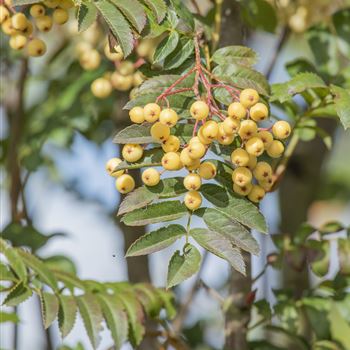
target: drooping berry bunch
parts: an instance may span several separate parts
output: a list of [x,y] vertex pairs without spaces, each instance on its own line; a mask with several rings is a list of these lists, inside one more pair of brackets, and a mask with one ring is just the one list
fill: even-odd
[[68,10],[75,6],[71,0],[44,0],[46,1],[36,3],[30,6],[29,11],[17,12],[13,6],[11,0],[6,0],[0,6],[0,19],[2,31],[9,36],[9,44],[12,49],[17,50],[25,49],[25,54],[32,57],[36,57],[44,55],[46,51],[46,45],[44,41],[37,37],[37,32],[49,32],[52,28],[54,24],[61,25],[65,24],[69,18],[69,14]]
[[[284,145],[282,141],[289,137],[292,129],[287,121],[278,121],[269,127],[260,127],[259,123],[268,121],[269,115],[269,109],[266,103],[260,100],[258,92],[254,89],[248,88],[241,91],[235,87],[225,84],[217,79],[201,65],[198,45],[196,52],[197,58],[196,66],[180,78],[160,95],[154,103],[148,103],[144,107],[136,106],[130,110],[129,115],[132,122],[138,124],[151,124],[150,133],[155,143],[160,143],[164,154],[161,160],[162,171],[150,167],[143,171],[142,176],[143,183],[148,186],[154,186],[159,183],[161,174],[167,171],[177,171],[184,168],[189,172],[184,178],[183,185],[188,191],[185,196],[184,202],[188,209],[193,210],[199,208],[202,202],[200,188],[203,180],[210,180],[216,177],[217,170],[215,164],[205,159],[212,144],[232,146],[231,160],[230,165],[232,169],[232,190],[240,195],[245,196],[253,202],[259,202],[272,187],[274,180],[274,172],[272,167],[269,163],[269,159],[280,158],[284,151]],[[167,96],[194,89],[197,100],[191,104],[189,111],[192,119],[181,120],[176,111],[168,106],[162,109],[160,102],[167,100]],[[133,190],[135,186],[133,178],[122,170],[113,171],[123,161],[117,157],[107,161],[107,171],[117,178],[116,185],[118,191],[125,194]],[[128,162],[134,163],[140,160],[143,155],[144,147],[138,144],[125,144],[122,150],[123,159]],[[180,138],[171,131],[178,123],[190,123],[194,126],[192,136],[187,143],[181,143]],[[232,102],[224,109],[219,107],[212,94],[212,89],[223,88],[230,92],[232,96]],[[188,76],[195,73],[195,82],[193,87],[174,90],[176,86]],[[200,95],[198,87],[200,82],[204,85],[205,95]],[[210,82],[209,78],[217,81],[214,83]]]

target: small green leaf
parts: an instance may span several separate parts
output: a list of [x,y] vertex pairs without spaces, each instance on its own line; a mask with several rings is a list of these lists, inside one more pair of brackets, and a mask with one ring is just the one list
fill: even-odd
[[100,306],[98,302],[96,297],[92,294],[86,294],[76,297],[77,302],[80,314],[83,320],[85,328],[93,348],[96,349],[100,341],[99,333],[102,329],[102,323],[101,325],[103,319]]
[[257,242],[249,231],[237,221],[227,214],[217,209],[211,208],[206,208],[202,217],[208,227],[211,231],[216,232],[231,240],[231,242],[240,248],[255,255],[258,255],[260,250]]
[[168,291],[163,290],[158,288],[156,291],[157,295],[159,295],[159,296],[163,302],[165,310],[166,310],[167,316],[170,320],[174,319],[176,315],[177,311],[174,304],[174,295]]
[[75,323],[77,311],[77,305],[74,297],[73,296],[63,295],[59,295],[59,306],[58,319],[59,327],[62,337],[63,338],[64,338],[69,334],[73,327]]
[[58,314],[59,308],[59,302],[57,298],[54,294],[45,292],[41,292],[40,294],[41,308],[44,327],[46,329],[53,323],[56,318]]
[[193,275],[199,270],[201,262],[201,255],[197,248],[191,244],[187,244],[182,255],[178,249],[172,257],[169,263],[168,269],[167,284],[167,288],[170,288],[180,283],[189,278]]
[[212,57],[212,61],[220,65],[227,64],[236,64],[246,66],[250,66],[254,65],[257,61],[257,55],[255,51],[250,48],[244,46],[240,46],[236,45],[237,46],[229,46],[219,49],[214,53]]
[[97,10],[94,4],[89,2],[85,2],[85,3],[82,2],[78,8],[77,12],[78,28],[79,32],[85,31],[86,30],[95,22],[97,15]]
[[129,248],[126,254],[126,257],[136,256],[150,254],[156,252],[165,248],[169,246],[184,235],[186,234],[186,230],[180,225],[174,224],[166,227],[163,227],[155,231],[153,231],[137,239]]
[[237,247],[233,247],[231,241],[226,237],[216,232],[211,231],[206,229],[192,229],[190,232],[191,235],[197,242],[200,245],[205,249],[217,256],[228,261],[233,268],[238,271],[244,275],[246,275],[246,271],[244,259],[240,251]]
[[349,26],[350,20],[350,10],[348,7],[337,12],[333,15],[333,20],[334,26],[338,36],[337,40],[342,40],[343,45],[339,45],[339,50],[341,50],[345,56],[350,54],[350,30]]
[[122,14],[112,3],[107,0],[100,0],[93,3],[98,9],[107,23],[113,34],[116,38],[122,50],[125,58],[133,51],[134,41],[130,26]]
[[157,143],[152,137],[150,134],[151,125],[147,124],[137,125],[139,124],[133,124],[118,132],[118,134],[113,138],[113,143],[122,144],[135,143],[140,144],[153,143]]
[[334,302],[332,306],[328,315],[328,320],[330,321],[331,329],[332,339],[339,342],[344,348],[345,349],[350,349],[350,336],[349,338],[350,330],[350,326],[348,322],[343,318],[341,313],[338,307],[337,303]]
[[193,15],[186,6],[184,6],[183,2],[180,0],[170,0],[171,4],[176,13],[179,17],[180,21],[177,27],[180,31],[180,28],[182,32],[191,33],[194,31],[195,27],[194,17]]
[[55,255],[49,257],[45,259],[43,259],[43,261],[48,268],[52,270],[58,270],[69,273],[75,275],[77,272],[76,267],[73,261],[69,258],[63,255]]
[[187,209],[185,205],[179,201],[167,201],[149,205],[147,208],[137,209],[132,212],[128,213],[124,215],[121,221],[130,226],[142,226],[155,223],[174,220],[178,219],[182,217],[187,213]]
[[345,239],[341,238],[343,239],[338,239],[338,246],[339,266],[340,272],[341,274],[349,276],[350,274],[350,258],[349,260],[350,254],[350,239]]
[[120,301],[111,295],[105,295],[101,293],[97,295],[107,326],[111,333],[116,349],[120,349],[124,342],[126,342],[128,334],[128,323],[127,316]]
[[142,0],[153,12],[156,15],[158,22],[161,22],[164,18],[166,14],[167,7],[166,3],[162,0]]
[[179,35],[176,31],[172,31],[169,36],[165,37],[162,41],[158,46],[154,54],[154,55],[153,59],[155,64],[160,62],[162,61],[174,51],[179,41]]
[[177,46],[173,53],[171,54],[165,59],[164,64],[164,69],[169,70],[174,69],[179,67],[193,54],[194,50],[194,46],[193,39],[189,39],[185,37],[181,37]]
[[350,127],[350,91],[334,85],[331,85],[331,91],[334,96],[334,101],[336,110],[344,129],[346,129]]
[[329,221],[324,224],[317,230],[320,234],[324,235],[328,234],[335,233],[339,232],[345,229],[344,225],[342,224],[338,221]]
[[22,281],[17,283],[17,284],[13,286],[3,302],[3,305],[10,306],[16,306],[25,301],[32,296],[32,291],[33,290],[29,289]]
[[328,273],[330,265],[330,248],[329,241],[324,240],[320,242],[318,241],[309,240],[308,242],[315,248],[314,251],[317,255],[312,258],[311,266],[311,270],[319,277],[323,277]]
[[8,312],[2,311],[0,311],[0,323],[4,323],[8,322],[15,323],[19,323],[20,321],[18,315],[15,313]]

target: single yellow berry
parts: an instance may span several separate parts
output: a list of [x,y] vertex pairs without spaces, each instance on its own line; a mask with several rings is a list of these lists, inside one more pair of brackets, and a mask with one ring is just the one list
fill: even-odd
[[264,148],[267,149],[269,147],[273,140],[273,136],[272,135],[269,131],[265,130],[261,130],[263,131],[259,131],[257,135],[262,141],[264,144]]
[[250,138],[256,134],[258,130],[257,124],[254,121],[250,120],[243,120],[241,123],[238,133],[242,140],[246,140]]
[[208,161],[206,161],[201,164],[199,168],[199,173],[200,177],[205,178],[203,179],[209,180],[215,177],[216,175],[217,170],[215,165],[212,163]]
[[237,133],[239,129],[240,125],[240,121],[236,119],[230,118],[232,117],[227,117],[223,122],[223,128],[224,132],[228,135],[231,135]]
[[219,128],[217,138],[218,142],[223,145],[230,145],[233,141],[235,137],[233,134],[228,134],[225,132],[223,123],[219,123],[218,126]]
[[247,196],[251,190],[252,189],[252,185],[253,184],[249,183],[243,186],[238,186],[238,185],[234,183],[233,186],[233,191],[238,194],[242,196]]
[[149,103],[144,106],[144,112],[145,120],[148,122],[152,123],[158,120],[160,115],[161,109],[159,105],[155,103]]
[[144,122],[145,118],[144,117],[144,112],[142,107],[136,106],[129,111],[129,116],[131,121],[134,123],[140,124]]
[[234,119],[239,120],[240,120],[246,117],[247,111],[245,107],[239,102],[234,102],[230,104],[228,108],[228,116]]
[[128,162],[136,162],[143,157],[143,149],[140,145],[136,144],[125,144],[122,150],[122,155],[124,159]]
[[16,12],[11,18],[12,27],[17,30],[23,31],[27,26],[28,25],[28,21],[26,17],[23,13],[19,12]]
[[188,151],[189,157],[195,160],[195,159],[199,159],[203,157],[205,155],[206,151],[206,147],[200,142],[191,142],[188,147]]
[[107,161],[106,166],[106,170],[110,176],[116,177],[116,178],[124,174],[124,170],[120,170],[115,172],[112,171],[123,161],[119,158],[114,157],[116,158],[111,158],[111,159]]
[[1,5],[0,6],[0,22],[1,24],[5,21],[10,17],[10,14],[8,10],[5,6]]
[[145,39],[141,40],[136,48],[136,52],[139,57],[147,57],[154,49],[154,44],[152,40],[150,39]]
[[197,135],[199,142],[200,142],[205,145],[209,145],[213,140],[208,138],[203,135],[203,126],[201,126],[198,131]]
[[176,152],[179,150],[180,146],[180,142],[179,138],[173,135],[170,135],[167,140],[163,141],[162,146],[163,151],[167,153],[170,152]]
[[184,187],[188,190],[198,190],[201,186],[201,179],[200,175],[193,173],[189,173],[184,179],[184,183],[183,181]]
[[152,138],[158,141],[163,141],[167,140],[170,135],[170,128],[166,125],[165,125],[160,122],[155,122],[157,123],[153,124],[150,131]]
[[249,154],[249,161],[247,165],[246,166],[251,170],[252,170],[256,167],[257,163],[257,157],[253,155]]
[[58,8],[54,10],[52,16],[53,16],[53,20],[55,24],[61,25],[67,22],[69,18],[69,14],[67,10],[60,8]]
[[27,27],[23,30],[21,31],[21,35],[22,34],[28,37],[33,33],[33,25],[29,20],[28,23]]
[[101,60],[101,59],[100,55],[98,51],[94,49],[86,51],[84,51],[81,55],[79,61],[81,66],[86,70],[93,70],[99,67]]
[[2,22],[1,27],[2,31],[7,35],[11,36],[12,35],[18,34],[18,31],[17,31],[13,28],[11,18],[8,18]]
[[130,90],[133,84],[133,77],[132,75],[124,76],[119,73],[120,72],[114,71],[116,72],[113,72],[110,78],[112,85],[115,89],[121,91],[125,91]]
[[190,191],[186,193],[184,200],[184,202],[186,206],[189,210],[195,210],[199,208],[202,202],[202,198],[199,192],[195,191]]
[[180,159],[180,157],[178,153],[174,152],[167,152],[162,158],[161,162],[164,169],[172,171],[181,169],[183,165]]
[[59,5],[60,8],[66,9],[66,10],[74,7],[74,4],[72,0],[60,0]]
[[75,46],[75,51],[77,55],[77,56],[81,56],[84,53],[92,50],[92,46],[91,43],[84,41],[79,41]]
[[110,42],[107,42],[104,48],[104,53],[107,58],[108,59],[112,61],[119,61],[123,59],[123,53],[119,45],[114,47],[112,52],[109,43]]
[[209,113],[209,106],[203,101],[197,101],[193,103],[190,108],[190,112],[192,117],[197,120],[202,120],[208,117]]
[[219,129],[218,125],[215,121],[211,120],[206,122],[202,125],[201,130],[202,136],[203,136],[207,139],[212,140],[216,139],[218,134]]
[[263,161],[256,163],[256,166],[253,171],[254,177],[259,181],[264,181],[272,177],[272,169],[269,163]]
[[27,54],[30,56],[35,57],[42,56],[46,51],[46,44],[40,39],[32,39],[27,45],[26,50],[27,48]]
[[252,180],[252,173],[248,168],[244,167],[239,167],[235,169],[232,174],[232,178],[233,182],[239,186],[244,186],[251,182]]
[[145,185],[150,186],[156,186],[160,181],[160,174],[156,169],[152,168],[147,168],[142,174],[142,180]]
[[193,165],[195,161],[194,159],[190,157],[189,152],[189,146],[188,146],[181,151],[180,155],[180,159],[183,165],[185,166],[189,166]]
[[256,157],[261,155],[264,151],[264,144],[260,138],[255,136],[246,141],[245,147],[246,151],[251,155],[256,156]]
[[15,50],[20,50],[24,48],[27,42],[27,37],[21,34],[16,34],[12,36],[11,35],[9,42],[10,47]]
[[133,79],[133,85],[136,87],[142,84],[145,79],[145,76],[141,73],[143,72],[137,71],[132,75]]
[[50,16],[45,15],[43,16],[37,17],[35,20],[35,24],[38,29],[43,32],[47,32],[51,30],[53,22]]
[[273,181],[272,177],[268,177],[268,178],[264,180],[259,180],[258,182],[260,187],[261,186],[266,192],[269,191],[270,191],[273,185]]
[[124,174],[122,175],[116,179],[116,188],[120,193],[125,194],[131,192],[135,187],[135,182],[133,178],[128,174]]
[[58,0],[45,0],[44,3],[46,7],[51,8],[56,8],[58,6],[60,1]]
[[128,60],[125,60],[121,62],[120,63],[117,69],[118,69],[119,73],[125,76],[130,75],[131,75],[134,73],[135,69],[133,62],[132,62]]
[[274,136],[279,139],[284,139],[288,137],[289,136],[291,132],[291,128],[289,123],[281,120],[282,121],[277,121],[273,126],[272,131]]
[[240,102],[245,108],[249,108],[256,104],[259,100],[259,96],[258,92],[254,89],[245,89],[241,91],[240,96]]
[[178,116],[176,112],[173,109],[167,108],[165,109],[164,109],[160,112],[159,119],[160,123],[161,123],[168,126],[168,127],[172,127],[175,126],[178,120]]
[[231,154],[231,160],[234,165],[240,167],[247,166],[249,162],[250,158],[248,152],[245,150],[241,148],[236,148]]
[[35,4],[31,6],[30,11],[30,15],[35,18],[45,15],[45,7],[39,4]]
[[95,96],[102,99],[106,98],[111,94],[112,90],[112,86],[109,80],[105,78],[96,78],[91,85],[91,90],[94,96]]
[[274,140],[266,150],[268,155],[273,158],[278,158],[283,154],[284,150],[284,146],[282,142],[278,140]]
[[193,160],[191,164],[187,165],[186,164],[186,169],[190,171],[192,171],[197,170],[200,166],[200,159],[196,159],[194,160]]
[[256,203],[260,202],[264,197],[265,195],[265,191],[261,186],[257,185],[253,185],[250,192],[249,191],[248,198],[249,200]]
[[257,122],[259,122],[265,120],[268,116],[269,113],[268,108],[265,104],[261,103],[256,103],[255,105],[251,107],[250,112],[250,118]]

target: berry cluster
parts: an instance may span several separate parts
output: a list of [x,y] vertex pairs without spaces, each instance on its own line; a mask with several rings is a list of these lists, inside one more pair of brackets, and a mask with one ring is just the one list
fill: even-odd
[[74,6],[73,2],[70,0],[45,0],[44,2],[31,5],[28,12],[16,12],[12,4],[11,0],[6,0],[0,7],[0,19],[2,31],[9,36],[9,44],[12,49],[17,50],[25,49],[26,54],[32,57],[36,57],[44,55],[46,51],[46,43],[41,39],[34,37],[35,31],[44,32],[49,32],[54,24],[62,25],[68,21],[69,17],[68,10]]

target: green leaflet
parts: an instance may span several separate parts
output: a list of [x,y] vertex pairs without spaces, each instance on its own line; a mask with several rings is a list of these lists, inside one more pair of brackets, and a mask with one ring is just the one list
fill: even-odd
[[167,7],[166,3],[162,0],[143,0],[143,1],[153,12],[156,15],[158,22],[161,22],[164,18],[166,14]]
[[164,69],[169,70],[174,69],[179,67],[193,54],[194,50],[194,44],[192,38],[189,39],[185,37],[181,37],[176,48],[173,53],[168,56],[165,60],[163,65]]
[[140,124],[133,124],[118,132],[116,135],[113,139],[113,143],[122,144],[127,144],[129,143],[134,144],[159,143],[154,140],[150,134],[150,130],[152,125],[146,124],[138,125]]
[[172,31],[169,36],[165,37],[162,41],[158,46],[156,50],[153,58],[154,60],[154,64],[161,62],[174,51],[179,41],[179,35],[177,31]]
[[83,1],[78,8],[76,16],[78,21],[78,28],[79,32],[85,31],[87,29],[95,22],[97,15],[97,10],[94,4],[92,3],[87,2],[83,3]]
[[229,46],[216,50],[211,59],[214,62],[221,65],[224,64],[236,64],[246,66],[250,66],[254,65],[257,61],[257,55],[255,51],[250,48],[244,46],[235,45]]
[[346,129],[350,127],[350,91],[334,85],[331,85],[331,91],[334,96],[334,98],[335,108],[342,124],[345,130]]
[[53,323],[56,318],[58,314],[59,308],[59,302],[56,296],[53,294],[45,292],[41,292],[40,295],[41,309],[43,322],[44,324],[44,328],[46,329]]
[[155,231],[153,231],[137,239],[129,248],[126,254],[126,257],[136,256],[150,254],[163,249],[169,246],[184,235],[187,233],[183,226],[175,224],[165,227],[163,227]]
[[15,313],[0,311],[0,323],[4,323],[8,322],[15,323],[19,323],[20,321],[20,320],[17,314]]
[[171,258],[168,268],[167,284],[167,288],[170,288],[180,283],[189,278],[198,271],[201,263],[201,255],[197,248],[191,244],[187,244],[182,255],[178,249]]
[[190,232],[191,236],[195,239],[197,243],[210,252],[219,257],[228,261],[233,268],[238,271],[244,275],[246,275],[246,271],[244,259],[239,249],[233,246],[230,240],[226,237],[216,232],[205,229],[197,228],[199,229],[192,229]]
[[10,306],[16,306],[23,302],[32,296],[32,290],[30,289],[21,281],[14,285],[8,294],[3,302],[3,305]]
[[92,294],[86,293],[86,294],[76,297],[77,302],[80,314],[83,320],[85,328],[91,343],[94,349],[98,347],[100,340],[99,332],[102,330],[102,325],[101,323],[103,319],[100,306],[98,302],[96,297]]
[[137,209],[129,213],[125,214],[121,220],[125,224],[129,226],[142,226],[155,223],[175,220],[180,218],[187,214],[187,209],[185,205],[179,201],[167,201],[149,205],[147,208]]
[[69,334],[73,327],[75,323],[77,311],[77,306],[75,298],[73,296],[61,295],[59,297],[59,304],[58,321],[59,327],[62,337],[63,338],[64,338]]

